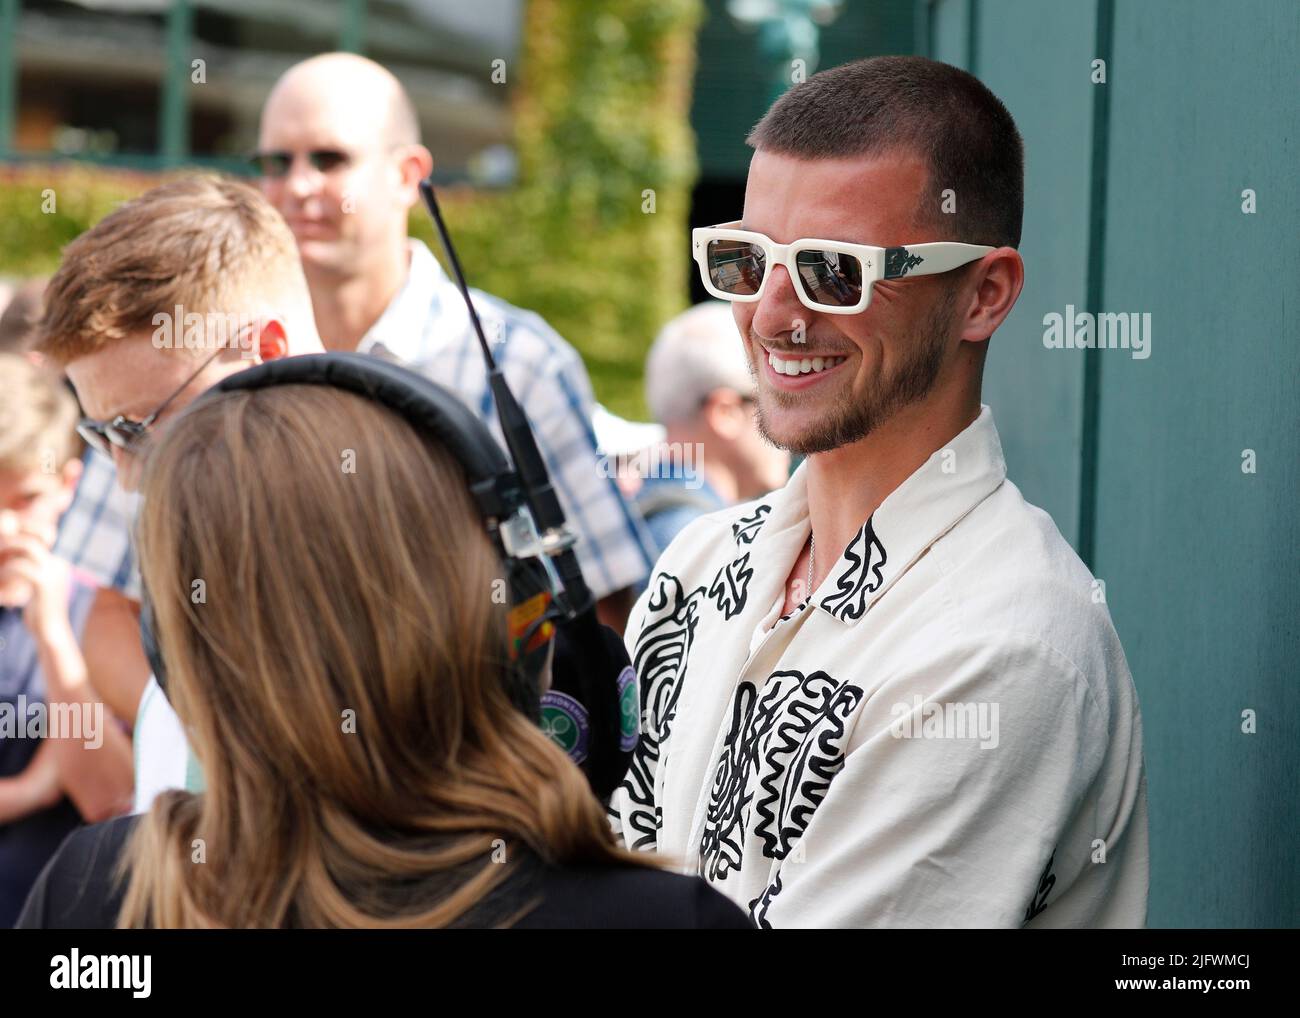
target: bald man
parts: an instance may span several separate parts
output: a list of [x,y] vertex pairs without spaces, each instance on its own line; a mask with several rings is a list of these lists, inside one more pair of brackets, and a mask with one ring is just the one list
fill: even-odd
[[[311,293],[318,332],[328,348],[392,356],[458,393],[502,441],[477,342],[459,292],[423,243],[408,237],[408,212],[419,199],[418,185],[433,169],[433,157],[421,143],[415,108],[398,80],[382,66],[357,55],[336,53],[314,57],[290,68],[275,85],[263,107],[255,164],[264,194],[285,218],[295,237]],[[594,402],[589,379],[579,355],[539,317],[477,290],[471,293],[496,358],[532,424],[569,521],[579,535],[577,553],[604,620],[621,632],[631,603],[630,591],[644,580],[653,561],[653,541],[599,458],[590,420]]]

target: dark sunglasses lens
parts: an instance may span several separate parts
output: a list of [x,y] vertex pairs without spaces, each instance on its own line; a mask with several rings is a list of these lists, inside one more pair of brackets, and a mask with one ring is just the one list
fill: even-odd
[[349,160],[345,153],[334,150],[318,150],[309,153],[309,161],[314,168],[323,173],[327,173],[342,166]]
[[862,294],[862,263],[854,256],[834,251],[816,250],[803,250],[796,255],[796,263],[800,278],[810,298],[816,303],[836,307],[851,307],[858,303]]
[[255,171],[263,177],[282,177],[287,174],[292,163],[292,156],[285,152],[260,152],[253,155],[250,161]]
[[766,268],[765,254],[761,247],[747,241],[727,240],[711,240],[706,248],[706,261],[711,284],[722,292],[739,296],[749,296],[757,293],[763,281]]

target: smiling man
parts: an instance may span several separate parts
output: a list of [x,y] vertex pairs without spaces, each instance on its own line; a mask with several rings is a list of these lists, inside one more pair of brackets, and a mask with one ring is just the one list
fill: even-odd
[[694,253],[709,292],[730,302],[757,385],[759,427],[773,443],[808,457],[782,491],[692,523],[669,547],[633,612],[626,636],[642,685],[644,735],[628,779],[610,806],[626,844],[681,859],[746,907],[760,926],[1136,926],[1144,924],[1148,883],[1146,796],[1138,703],[1121,647],[1091,577],[1050,520],[1008,481],[991,409],[980,402],[981,376],[990,338],[1012,310],[1022,286],[1023,147],[1006,108],[972,75],[922,58],[889,56],[818,73],[780,98],[748,138],[754,149],[741,221],[694,232]]

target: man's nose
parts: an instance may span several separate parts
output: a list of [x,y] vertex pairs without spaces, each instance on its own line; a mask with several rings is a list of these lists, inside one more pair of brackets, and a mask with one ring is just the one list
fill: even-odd
[[16,535],[20,530],[20,522],[17,513],[12,510],[6,509],[0,511],[0,538],[7,538]]
[[323,181],[323,175],[300,153],[294,155],[283,183],[291,197],[299,201],[318,193]]
[[751,327],[759,336],[776,337],[795,330],[801,321],[806,324],[810,312],[799,300],[792,278],[784,265],[774,265],[752,320]]

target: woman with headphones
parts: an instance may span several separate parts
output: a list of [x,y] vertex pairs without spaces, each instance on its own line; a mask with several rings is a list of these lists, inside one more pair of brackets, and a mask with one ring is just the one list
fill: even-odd
[[19,927],[748,927],[746,915],[699,879],[676,876],[617,846],[606,817],[579,769],[511,702],[501,559],[468,490],[463,469],[445,447],[384,406],[338,387],[296,384],[207,394],[169,428],[147,460],[138,537],[141,565],[167,670],[167,692],[186,728],[204,780],[204,792],[165,791],[146,814],[83,829],[71,835],[33,889]]

